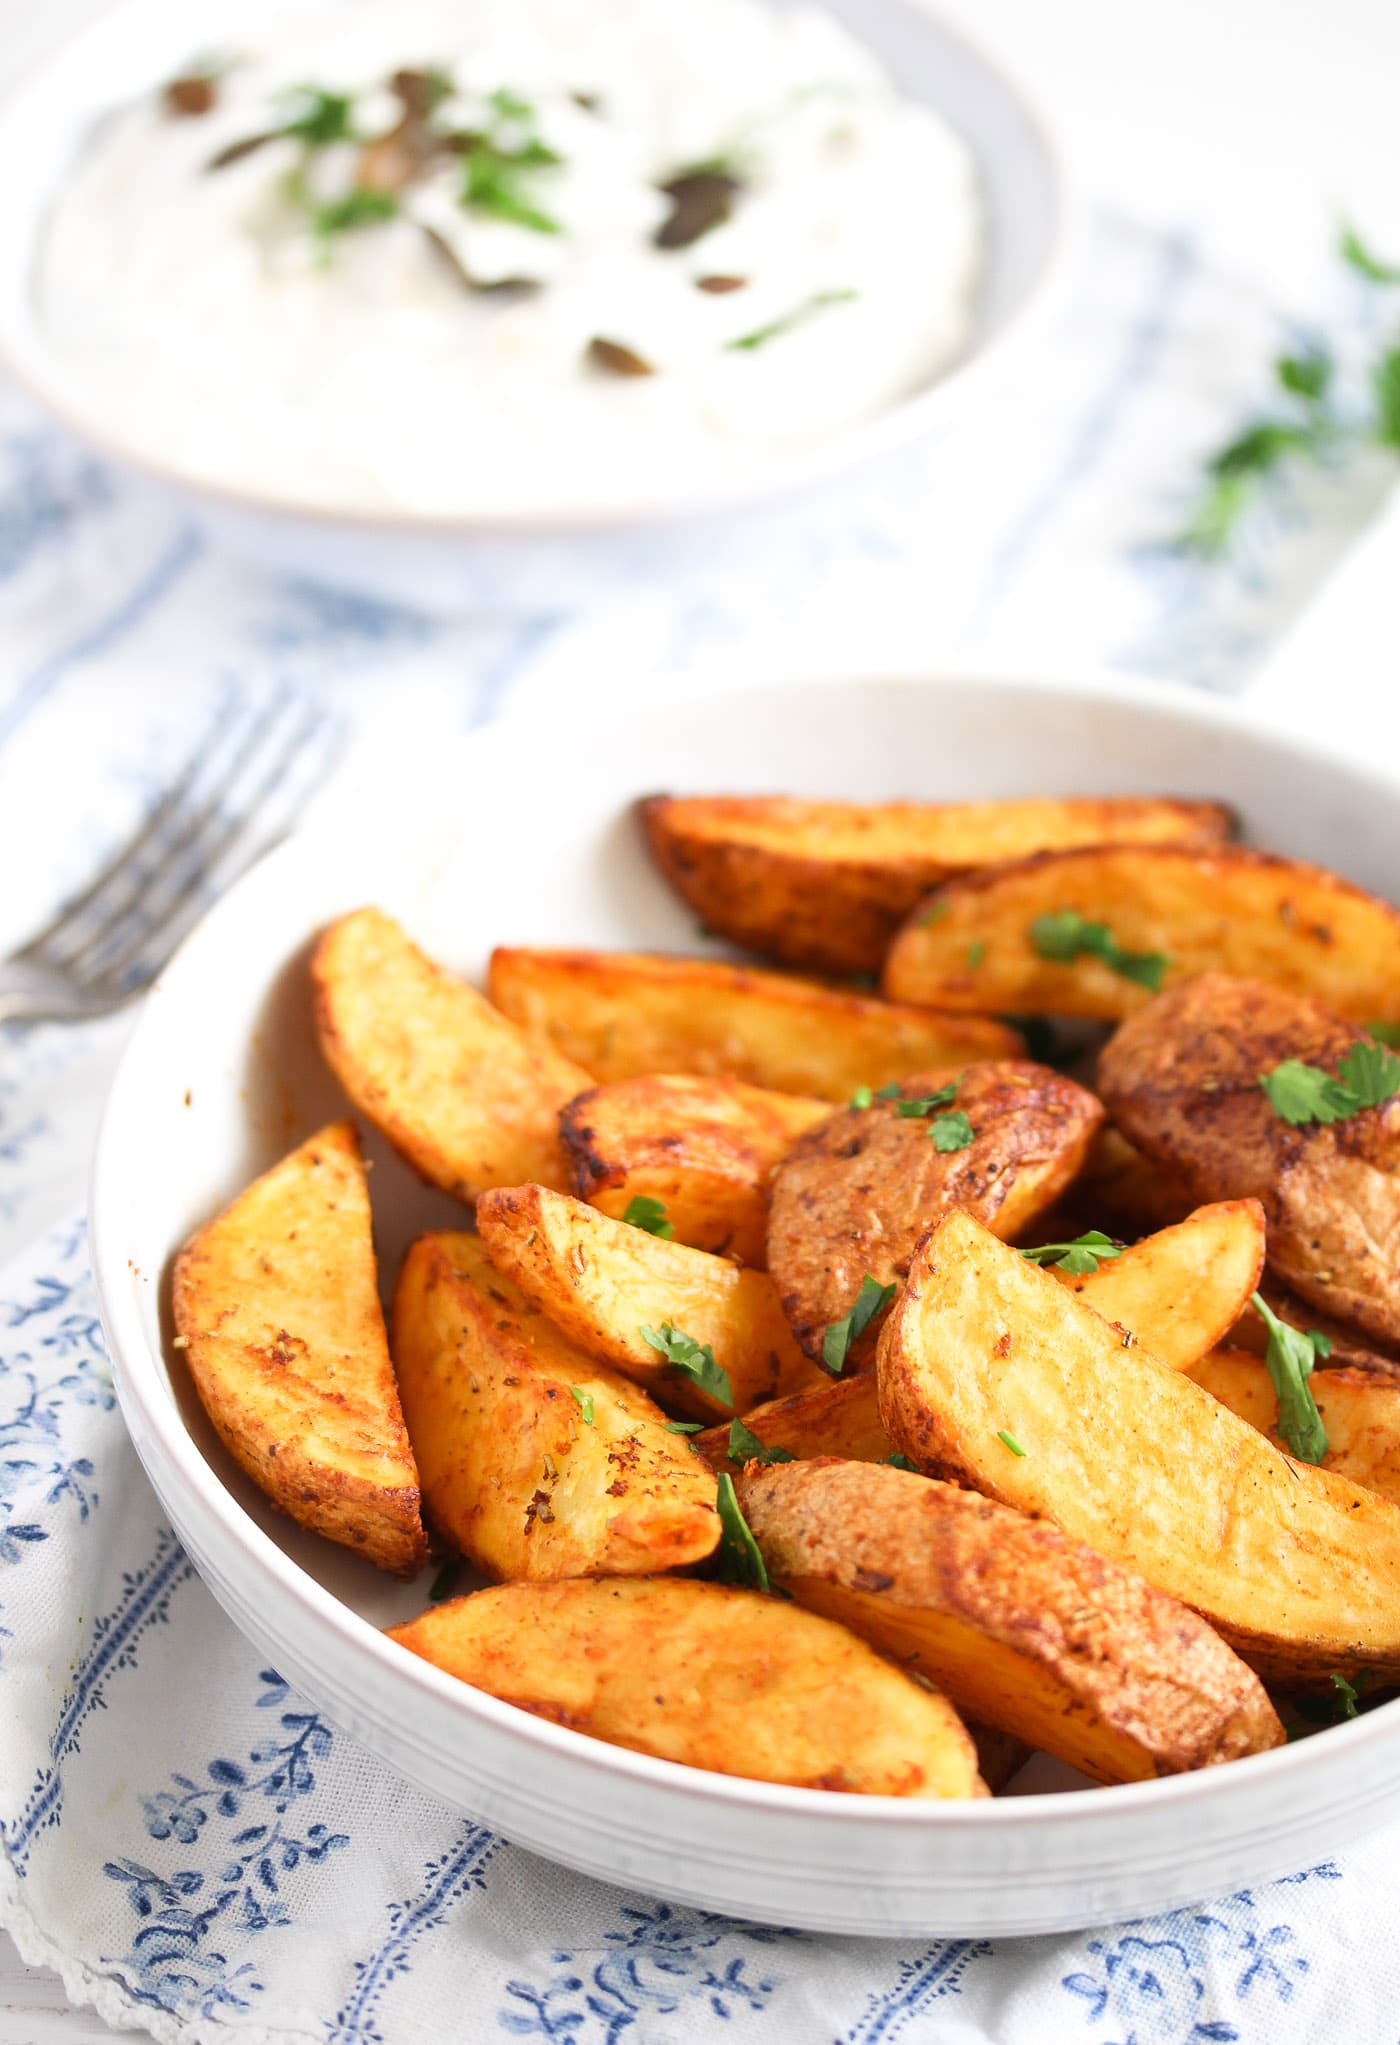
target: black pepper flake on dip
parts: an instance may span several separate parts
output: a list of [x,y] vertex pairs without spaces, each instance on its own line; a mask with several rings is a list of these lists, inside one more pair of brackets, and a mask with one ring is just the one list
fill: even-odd
[[672,211],[653,236],[654,247],[671,250],[688,247],[731,217],[735,200],[742,189],[742,181],[730,171],[704,165],[682,173],[662,184],[659,189],[672,201]]
[[164,88],[164,103],[167,113],[176,117],[200,117],[211,111],[217,102],[218,90],[216,77],[201,74],[184,76],[169,81]]
[[615,376],[633,378],[646,377],[655,374],[654,367],[643,357],[625,344],[596,335],[589,343],[586,353],[588,361],[595,367]]

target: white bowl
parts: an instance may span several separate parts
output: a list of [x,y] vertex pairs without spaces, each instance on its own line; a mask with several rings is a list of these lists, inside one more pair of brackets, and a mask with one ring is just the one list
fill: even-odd
[[[1019,1934],[1065,1929],[1161,1909],[1312,1863],[1381,1821],[1400,1778],[1400,1702],[1288,1748],[1189,1776],[1129,1786],[948,1806],[774,1787],[703,1773],[604,1745],[477,1694],[382,1638],[377,1628],[422,1608],[425,1588],[399,1586],[273,1513],[216,1444],[168,1348],[165,1275],[177,1244],[256,1173],[345,1104],[316,1051],[304,968],[310,937],[332,916],[379,900],[451,966],[479,974],[495,941],[694,947],[694,921],[653,872],[629,808],[636,795],[665,787],[970,798],[1023,793],[1171,791],[1230,800],[1258,841],[1328,863],[1382,893],[1392,881],[1399,778],[1255,727],[1240,709],[1146,684],[1033,685],[953,679],[781,687],[631,712],[580,731],[503,725],[465,740],[436,785],[381,789],[344,824],[290,840],[219,903],[161,979],[138,1024],[107,1105],[93,1179],[92,1236],[98,1288],[124,1413],[143,1463],[193,1560],[236,1623],[317,1708],[410,1779],[530,1848],[605,1879],[750,1918],[852,1934]],[[386,1279],[414,1231],[461,1214],[378,1146],[371,1183]]]
[[115,427],[47,343],[34,304],[35,255],[52,199],[95,121],[115,103],[150,89],[188,57],[193,44],[217,47],[222,23],[232,41],[247,12],[240,0],[205,0],[194,16],[186,0],[121,0],[54,53],[0,109],[0,187],[6,191],[8,228],[0,255],[0,357],[45,405],[78,434],[192,508],[237,549],[283,572],[298,572],[433,608],[558,609],[596,592],[600,579],[656,575],[742,517],[776,516],[794,492],[825,487],[834,504],[837,481],[857,465],[892,456],[963,410],[1034,344],[1065,266],[1070,206],[1064,169],[1043,117],[1020,85],[916,0],[822,0],[881,57],[906,94],[933,106],[964,136],[978,163],[987,225],[986,266],[971,343],[956,368],[892,409],[740,485],[666,490],[617,510],[562,503],[508,516],[484,502],[460,517],[367,511],[339,513],[213,483],[169,466]]

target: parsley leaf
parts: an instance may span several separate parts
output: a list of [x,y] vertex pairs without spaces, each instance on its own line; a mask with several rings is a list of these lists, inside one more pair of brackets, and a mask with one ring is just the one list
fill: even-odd
[[1088,919],[1076,910],[1062,910],[1036,916],[1027,932],[1032,947],[1039,956],[1056,963],[1071,963],[1085,955],[1096,957],[1117,975],[1155,992],[1159,991],[1172,960],[1165,954],[1127,951],[1119,945],[1107,923]]
[[933,1120],[928,1133],[937,1151],[944,1154],[956,1153],[970,1146],[974,1139],[975,1132],[967,1114],[959,1109],[938,1116]]
[[1358,1039],[1340,1061],[1336,1076],[1296,1058],[1287,1060],[1260,1077],[1261,1086],[1277,1114],[1295,1128],[1312,1123],[1331,1124],[1383,1104],[1400,1092],[1400,1056],[1379,1040],[1369,1036]]
[[687,1435],[697,1433],[704,1430],[706,1423],[699,1421],[671,1421],[666,1423],[666,1431]]
[[817,291],[795,309],[746,334],[729,340],[724,346],[730,351],[753,351],[804,324],[823,309],[858,298],[860,294],[854,288]]
[[1364,243],[1355,229],[1349,226],[1344,229],[1339,242],[1339,253],[1343,261],[1372,283],[1387,285],[1400,284],[1400,266],[1388,263],[1376,257]]
[[1024,1458],[1028,1453],[1015,1437],[1005,1429],[997,1431],[997,1437],[1012,1454],[1019,1458]]
[[1400,1022],[1394,1021],[1375,1020],[1365,1025],[1368,1034],[1377,1041],[1394,1049],[1400,1049]]
[[572,1384],[570,1388],[573,1397],[579,1406],[583,1422],[587,1426],[593,1426],[595,1419],[593,1395]]
[[520,155],[503,153],[487,143],[479,142],[466,153],[464,180],[460,198],[463,205],[542,234],[557,235],[562,231],[558,221],[534,204],[520,188],[517,174],[522,165]]
[[1318,400],[1326,395],[1332,383],[1335,365],[1331,352],[1320,344],[1316,344],[1301,354],[1280,356],[1275,362],[1275,374],[1282,388],[1294,395],[1310,400]]
[[1269,1329],[1265,1363],[1278,1400],[1278,1428],[1290,1452],[1300,1461],[1319,1464],[1327,1453],[1328,1441],[1309,1383],[1317,1349],[1312,1337],[1280,1320],[1258,1291],[1252,1295],[1252,1303]]
[[888,1466],[916,1473],[916,1467],[910,1459],[902,1452],[896,1451],[884,1460]]
[[1041,1266],[1052,1266],[1063,1269],[1073,1275],[1088,1275],[1096,1271],[1101,1261],[1117,1258],[1122,1255],[1124,1246],[1116,1243],[1101,1231],[1091,1230],[1068,1242],[1053,1243],[1021,1250],[1022,1258]]
[[939,922],[949,913],[950,905],[946,900],[935,899],[919,915],[917,920],[921,927],[929,927]]
[[675,1229],[668,1219],[665,1202],[648,1195],[635,1195],[630,1200],[622,1216],[623,1222],[660,1239],[674,1240]]
[[876,1315],[889,1305],[897,1291],[896,1283],[883,1285],[866,1273],[855,1302],[846,1315],[826,1328],[822,1348],[822,1359],[826,1369],[838,1375],[843,1369],[851,1344],[862,1335]]
[[721,1533],[717,1553],[719,1574],[722,1580],[748,1585],[762,1591],[769,1590],[769,1579],[761,1552],[738,1503],[731,1477],[726,1472],[717,1479],[717,1507],[721,1523]]
[[341,233],[393,219],[398,211],[398,200],[392,192],[371,187],[356,187],[343,196],[315,208],[312,215],[312,229],[318,238],[327,242]]
[[433,1579],[428,1592],[429,1601],[434,1603],[443,1601],[454,1595],[461,1565],[459,1558],[453,1557],[443,1562]]
[[779,1446],[767,1447],[746,1425],[742,1419],[736,1417],[731,1424],[727,1448],[728,1460],[740,1463],[755,1461],[768,1465],[786,1463],[795,1460],[791,1452]]
[[1292,1708],[1298,1718],[1312,1725],[1327,1725],[1358,1716],[1357,1704],[1371,1679],[1371,1671],[1361,1670],[1353,1681],[1336,1671],[1330,1677],[1335,1696],[1300,1695],[1291,1700]]
[[732,1386],[727,1372],[717,1364],[712,1349],[680,1331],[667,1321],[658,1330],[642,1325],[638,1331],[648,1344],[661,1353],[671,1367],[707,1394],[732,1410],[734,1402]]
[[311,85],[295,87],[288,118],[276,132],[286,137],[299,140],[313,148],[325,147],[338,142],[356,140],[352,118],[353,96],[333,93]]
[[869,1109],[873,1101],[872,1089],[867,1085],[860,1085],[855,1091],[850,1099],[849,1105],[852,1110],[862,1111]]
[[1360,1692],[1367,1679],[1368,1672],[1361,1671],[1354,1684],[1339,1672],[1334,1672],[1331,1680],[1338,1694],[1343,1716],[1349,1720],[1358,1716],[1357,1706]]
[[967,967],[971,970],[977,970],[982,964],[985,958],[987,946],[985,940],[977,939],[972,942],[967,949],[966,958]]
[[897,1117],[909,1119],[926,1118],[937,1110],[947,1106],[955,1099],[960,1078],[929,1094],[909,1099],[896,1099],[895,1110]]
[[901,1088],[898,1081],[891,1081],[876,1089],[873,1098],[882,1101],[898,1100],[901,1095]]

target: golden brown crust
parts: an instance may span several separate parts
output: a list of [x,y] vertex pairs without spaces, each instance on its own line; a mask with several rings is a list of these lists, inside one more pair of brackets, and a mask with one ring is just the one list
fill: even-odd
[[842,1622],[946,1693],[962,1713],[1000,1727],[1108,1783],[1203,1768],[1283,1743],[1283,1729],[1258,1679],[1198,1615],[1045,1521],[1037,1522],[966,1490],[868,1463],[821,1460],[768,1468],[752,1465],[737,1482],[740,1503],[774,1581],[807,1608]]
[[[756,1406],[744,1416],[746,1427],[769,1449],[784,1449],[794,1458],[833,1457],[856,1461],[887,1462],[894,1450],[880,1418],[876,1379],[866,1372],[837,1379],[828,1378],[812,1388]],[[696,1435],[693,1443],[716,1471],[733,1473],[744,1461],[729,1454],[730,1425],[726,1422]]]
[[346,1121],[323,1129],[256,1181],[178,1252],[172,1279],[176,1333],[201,1401],[230,1454],[282,1512],[394,1574],[411,1577],[428,1559],[416,1469],[396,1390],[379,1299],[365,1172],[354,1127]]
[[1050,1273],[1132,1342],[1141,1341],[1158,1361],[1174,1368],[1188,1368],[1220,1343],[1250,1302],[1263,1270],[1266,1234],[1262,1206],[1253,1199],[1215,1203],[1197,1209],[1183,1221],[1139,1241],[1115,1259],[1104,1259],[1095,1272],[1076,1275],[1055,1266]]
[[[1103,1118],[1094,1096],[1050,1069],[1019,1060],[970,1065],[959,1075],[946,1069],[920,1072],[900,1083],[899,1101],[911,1101],[958,1080],[954,1107],[968,1115],[974,1140],[960,1152],[940,1153],[930,1137],[933,1118],[901,1117],[894,1098],[838,1111],[799,1140],[773,1175],[767,1263],[800,1346],[813,1361],[820,1360],[825,1329],[850,1311],[866,1275],[883,1284],[903,1279],[919,1236],[941,1212],[962,1205],[1004,1236],[1016,1236],[1052,1205],[1075,1177]],[[847,1359],[848,1370],[873,1359],[876,1331],[872,1326]]]
[[1123,1026],[1102,1053],[1099,1083],[1114,1120],[1141,1149],[1164,1162],[1204,1200],[1253,1195],[1265,1206],[1270,1267],[1304,1299],[1384,1344],[1400,1343],[1400,1098],[1329,1125],[1290,1126],[1275,1110],[1258,1081],[1282,1062],[1293,1058],[1333,1071],[1362,1033],[1319,1003],[1266,984],[1210,975],[1160,999]]
[[[1400,1505],[1400,1378],[1383,1371],[1342,1367],[1316,1370],[1310,1382],[1329,1445],[1321,1466]],[[1220,1348],[1191,1368],[1194,1381],[1281,1447],[1285,1447],[1277,1426],[1278,1400],[1266,1368],[1259,1358],[1240,1349]]]

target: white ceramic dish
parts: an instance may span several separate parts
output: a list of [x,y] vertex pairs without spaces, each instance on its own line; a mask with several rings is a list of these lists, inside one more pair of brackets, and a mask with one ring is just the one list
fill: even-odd
[[915,0],[823,0],[881,59],[907,95],[932,105],[965,137],[977,160],[987,220],[986,267],[971,345],[952,372],[884,414],[738,487],[669,492],[606,513],[577,500],[507,517],[486,501],[461,518],[372,513],[341,515],[213,486],[163,466],[116,433],[47,345],[33,303],[34,252],[53,194],[93,122],[115,102],[151,88],[189,57],[192,45],[236,41],[237,0],[203,0],[196,17],[182,0],[121,0],[53,54],[0,110],[0,178],[10,196],[8,229],[0,259],[0,356],[46,406],[82,437],[193,507],[234,546],[276,567],[435,607],[557,607],[581,599],[609,575],[657,572],[718,525],[770,510],[797,491],[832,484],[855,466],[903,449],[962,410],[1033,344],[1065,264],[1070,209],[1064,168],[1041,115],[1018,84]]
[[[317,1707],[405,1775],[532,1849],[603,1878],[752,1918],[847,1933],[1016,1934],[1076,1927],[1167,1907],[1308,1864],[1383,1819],[1400,1785],[1400,1702],[1300,1744],[1191,1777],[957,1807],[794,1790],[711,1776],[598,1744],[471,1691],[382,1639],[377,1628],[422,1607],[424,1588],[397,1586],[274,1515],[222,1454],[170,1361],[163,1318],[169,1258],[187,1232],[301,1136],[345,1107],[314,1046],[304,965],[311,933],[336,914],[369,899],[382,902],[448,963],[478,972],[495,941],[694,947],[693,921],[651,870],[628,809],[635,795],[666,787],[767,789],[873,797],[1163,790],[1230,799],[1257,840],[1335,865],[1379,892],[1391,887],[1400,773],[1347,765],[1313,746],[1256,728],[1243,710],[1146,684],[1045,686],[952,680],[810,685],[637,710],[580,732],[506,725],[469,738],[432,788],[383,789],[344,824],[294,838],[237,886],[188,942],[149,1000],[112,1090],[95,1165],[92,1210],[94,1265],[123,1408],[141,1458],[197,1566],[236,1622]],[[459,1211],[377,1147],[373,1185],[383,1270],[391,1281],[408,1236]]]

